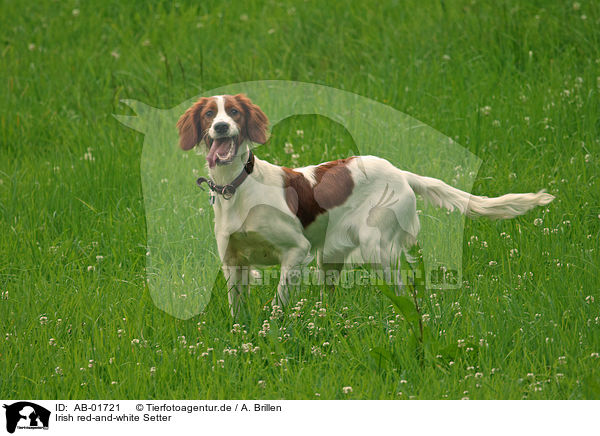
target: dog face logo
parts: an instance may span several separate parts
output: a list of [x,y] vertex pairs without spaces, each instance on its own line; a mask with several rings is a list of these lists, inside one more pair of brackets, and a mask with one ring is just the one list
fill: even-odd
[[14,433],[16,428],[23,429],[48,429],[51,411],[34,403],[22,401],[24,402],[17,402],[10,405],[2,405],[6,410],[6,428],[9,433]]

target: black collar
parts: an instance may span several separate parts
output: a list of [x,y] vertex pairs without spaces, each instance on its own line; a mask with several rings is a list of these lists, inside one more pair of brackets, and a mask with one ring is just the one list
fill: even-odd
[[223,196],[224,200],[229,200],[235,193],[237,188],[242,184],[249,174],[253,173],[255,159],[253,153],[249,151],[248,159],[241,172],[230,184],[222,185],[217,184],[209,178],[202,177],[198,178],[196,182],[199,187],[202,188],[202,183],[206,183],[212,191]]

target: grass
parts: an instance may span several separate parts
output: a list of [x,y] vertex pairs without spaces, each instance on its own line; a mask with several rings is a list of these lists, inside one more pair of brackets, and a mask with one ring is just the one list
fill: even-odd
[[[26,5],[8,0],[1,5],[0,213],[0,331],[5,337],[0,344],[0,398],[284,398],[291,399],[388,398],[555,399],[600,398],[600,302],[599,275],[600,205],[598,201],[600,145],[600,6],[594,2],[420,2],[300,4],[245,2],[243,7],[217,2],[147,4],[143,2],[41,2]],[[483,160],[472,191],[484,195],[532,191],[545,187],[558,198],[552,204],[511,221],[467,221],[463,238],[463,287],[431,294],[421,302],[433,340],[442,348],[465,344],[452,360],[428,359],[422,365],[410,347],[411,328],[396,315],[387,299],[375,289],[354,287],[319,301],[319,288],[310,288],[279,316],[264,308],[275,290],[260,286],[248,301],[248,314],[235,327],[229,315],[222,276],[218,277],[205,313],[186,320],[175,319],[155,306],[146,283],[146,219],[140,169],[143,136],[121,125],[111,114],[133,114],[120,100],[129,97],[160,108],[171,108],[207,90],[237,82],[268,79],[306,81],[348,90],[391,106],[446,134]],[[270,144],[257,150],[258,156],[283,164],[307,164],[343,156],[357,147],[342,126],[314,115],[288,118],[275,126]],[[387,349],[397,357],[392,363],[374,359],[370,349]],[[286,140],[302,151],[297,158],[283,151]]]

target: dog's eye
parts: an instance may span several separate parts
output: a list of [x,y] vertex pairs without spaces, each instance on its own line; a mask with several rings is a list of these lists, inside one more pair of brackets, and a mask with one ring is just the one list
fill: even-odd
[[209,112],[208,110],[205,114],[206,117],[212,117],[214,114],[214,112],[209,110]]
[[237,109],[233,108],[230,110],[230,114],[232,115],[236,115],[240,112]]

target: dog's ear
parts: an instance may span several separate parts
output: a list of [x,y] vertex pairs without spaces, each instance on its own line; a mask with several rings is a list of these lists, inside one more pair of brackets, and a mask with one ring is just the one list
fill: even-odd
[[255,143],[264,144],[268,138],[268,134],[267,130],[269,122],[268,118],[258,106],[252,103],[250,99],[245,94],[238,94],[233,97],[238,101],[238,103],[244,107],[245,112],[246,134],[249,140]]
[[199,143],[203,138],[204,129],[203,129],[201,117],[201,113],[204,107],[208,103],[208,98],[201,98],[181,116],[176,125],[179,132],[180,142],[179,140],[180,147],[184,150],[189,150]]

